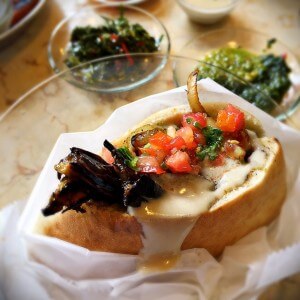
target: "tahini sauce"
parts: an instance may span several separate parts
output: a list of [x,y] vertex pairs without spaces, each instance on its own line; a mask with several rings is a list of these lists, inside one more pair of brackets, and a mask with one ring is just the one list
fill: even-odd
[[217,9],[232,5],[232,0],[186,0],[186,3],[196,6],[203,9]]
[[[256,137],[254,143],[256,148],[249,159],[249,163],[245,164],[238,163],[228,158],[224,166],[204,171],[203,174],[209,175],[207,180],[204,176],[186,175],[179,175],[167,174],[161,175],[156,179],[160,185],[164,188],[165,192],[159,199],[152,200],[143,203],[140,207],[136,208],[130,207],[128,211],[131,215],[135,216],[142,225],[144,235],[142,238],[144,247],[141,251],[142,262],[140,268],[144,271],[162,270],[170,268],[176,264],[176,259],[179,254],[182,243],[193,227],[201,213],[208,211],[213,204],[227,193],[239,187],[246,181],[249,174],[254,170],[263,169],[266,163],[267,157],[265,149]],[[213,169],[217,170],[215,176],[213,174]]]

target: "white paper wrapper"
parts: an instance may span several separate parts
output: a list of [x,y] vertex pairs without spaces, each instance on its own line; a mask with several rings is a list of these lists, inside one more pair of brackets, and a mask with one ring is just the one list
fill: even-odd
[[199,83],[202,101],[228,101],[255,115],[263,124],[267,135],[277,137],[283,145],[288,173],[288,196],[279,218],[269,226],[256,230],[232,246],[226,248],[220,260],[215,260],[206,250],[198,249],[183,251],[180,259],[174,269],[163,273],[143,274],[136,271],[138,256],[93,252],[60,240],[35,234],[33,229],[41,208],[45,206],[50,195],[58,184],[53,165],[68,154],[70,147],[76,146],[98,153],[105,138],[113,140],[151,114],[161,109],[186,103],[186,92],[184,87],[176,89],[140,100],[120,108],[114,112],[104,125],[95,131],[86,133],[63,134],[58,140],[37,182],[19,222],[17,231],[16,225],[22,209],[22,203],[18,203],[7,208],[1,212],[2,222],[2,232],[0,236],[4,241],[0,249],[0,270],[3,270],[0,286],[8,299],[221,299],[236,299],[242,297],[250,298],[258,295],[269,284],[300,271],[300,229],[298,225],[300,210],[300,157],[297,150],[300,145],[300,134],[294,130],[277,121],[255,107],[206,78]]

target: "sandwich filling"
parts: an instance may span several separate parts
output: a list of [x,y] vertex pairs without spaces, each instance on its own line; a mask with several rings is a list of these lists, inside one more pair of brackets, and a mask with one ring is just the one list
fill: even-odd
[[[143,247],[139,246],[142,270],[169,268],[175,264],[181,248],[185,249],[185,240],[193,231],[195,224],[207,214],[218,211],[224,204],[233,203],[263,181],[279,150],[279,145],[274,138],[260,137],[260,129],[251,130],[251,126],[246,126],[246,118],[244,112],[230,104],[222,107],[212,118],[199,101],[196,82],[198,73],[193,71],[188,80],[188,92],[189,110],[181,107],[166,110],[145,120],[140,127],[127,133],[121,141],[117,141],[113,144],[106,140],[100,156],[78,148],[71,148],[71,153],[55,166],[60,183],[51,196],[48,205],[41,211],[46,216],[73,209],[84,214],[86,202],[99,202],[105,206],[117,206],[142,227],[137,236],[141,235]],[[189,245],[188,249],[195,247],[202,247],[202,243]],[[234,236],[226,240],[226,246],[234,241]],[[217,225],[217,236],[224,229]],[[248,232],[239,233],[239,238]],[[246,202],[246,210],[250,203]],[[258,224],[266,224],[257,220]],[[232,222],[229,216],[228,222]]]
[[[143,259],[143,268],[168,267],[175,259],[170,259],[178,254],[184,240],[195,224],[199,215],[216,208],[220,200],[231,193],[236,192],[242,187],[247,186],[247,180],[251,186],[251,178],[254,173],[257,180],[264,169],[271,154],[268,145],[269,138],[259,138],[255,132],[245,129],[244,113],[229,104],[226,109],[219,111],[216,121],[204,114],[194,113],[183,114],[180,124],[155,127],[148,125],[137,130],[127,140],[127,147],[122,146],[122,151],[128,151],[128,165],[143,173],[151,174],[151,177],[164,191],[159,198],[143,202],[137,207],[128,207],[127,212],[136,218],[143,225],[143,243],[144,247],[142,251]],[[104,156],[107,160],[112,161],[111,157],[104,150]],[[225,113],[229,114],[225,118],[221,116]],[[230,118],[233,114],[235,118]]]
[[144,248],[142,249],[143,261],[143,269],[151,268],[149,269],[157,268],[164,269],[176,262],[175,257],[179,254],[183,242],[195,224],[199,216],[204,213],[217,208],[234,198],[230,195],[242,193],[247,187],[249,188],[260,180],[264,174],[264,169],[268,163],[272,160],[273,156],[267,146],[270,141],[269,138],[259,138],[252,132],[253,140],[257,146],[249,157],[247,164],[230,158],[226,158],[223,165],[215,167],[204,167],[199,175],[166,173],[159,176],[155,176],[155,180],[160,184],[165,191],[162,196],[157,199],[147,202],[143,202],[140,207],[129,207],[127,212],[136,217],[143,227],[143,242]]

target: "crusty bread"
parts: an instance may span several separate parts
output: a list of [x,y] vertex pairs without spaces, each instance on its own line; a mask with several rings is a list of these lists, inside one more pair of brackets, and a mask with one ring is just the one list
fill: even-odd
[[[229,192],[206,212],[199,216],[193,228],[184,240],[181,249],[205,248],[214,256],[221,254],[225,247],[232,244],[250,232],[261,226],[269,224],[279,213],[286,194],[286,185],[285,166],[281,144],[274,138],[263,138],[262,140],[269,152],[267,161],[264,169],[251,174],[242,187]],[[72,211],[48,217],[43,228],[43,233],[93,250],[131,254],[137,254],[143,246],[141,236],[143,235],[142,226],[138,222],[135,217],[131,216],[124,210],[115,206],[110,206],[100,203],[85,203],[86,213],[82,214]],[[190,111],[189,106],[181,106],[161,111],[149,117],[114,143],[117,147],[126,144],[137,129],[149,124],[161,125],[172,124],[178,124],[183,113]],[[259,121],[251,115],[246,113],[246,128],[256,132],[258,136],[263,136],[263,130]],[[209,115],[214,118],[219,110],[223,108],[226,103],[208,103],[204,105]],[[162,222],[168,222],[167,218]]]

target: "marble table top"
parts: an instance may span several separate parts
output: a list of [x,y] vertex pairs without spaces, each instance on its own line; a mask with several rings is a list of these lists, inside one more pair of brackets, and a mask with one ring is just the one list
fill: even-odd
[[[247,28],[264,32],[271,36],[275,36],[288,46],[300,61],[300,0],[242,0],[230,16],[219,23],[207,26],[191,22],[174,0],[149,0],[139,5],[155,15],[163,22],[169,32],[171,41],[171,53],[180,55],[182,47],[196,35],[220,28]],[[4,112],[23,95],[35,86],[51,76],[53,72],[48,62],[47,53],[47,44],[52,31],[59,21],[79,8],[89,4],[94,4],[98,1],[78,0],[67,0],[63,1],[55,0],[49,0],[37,16],[14,41],[4,48],[0,49],[0,114]],[[300,299],[300,275],[296,275],[272,286],[262,295],[260,299]],[[291,125],[299,124],[300,114],[300,109],[293,117],[295,121]],[[25,177],[31,169],[18,166],[20,171]],[[127,102],[120,100],[120,102],[113,102],[112,107],[117,107]],[[50,88],[49,93],[55,93],[55,87]],[[60,89],[60,95],[65,93]]]

